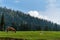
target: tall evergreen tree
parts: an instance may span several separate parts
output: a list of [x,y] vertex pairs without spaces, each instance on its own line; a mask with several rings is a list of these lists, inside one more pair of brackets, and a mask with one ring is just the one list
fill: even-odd
[[3,31],[4,29],[4,13],[2,13],[1,19],[1,23],[0,30]]

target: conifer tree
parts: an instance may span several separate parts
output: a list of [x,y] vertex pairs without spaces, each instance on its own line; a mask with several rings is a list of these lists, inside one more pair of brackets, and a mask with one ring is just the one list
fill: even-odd
[[0,28],[2,32],[4,29],[4,13],[2,13],[1,20],[1,27]]

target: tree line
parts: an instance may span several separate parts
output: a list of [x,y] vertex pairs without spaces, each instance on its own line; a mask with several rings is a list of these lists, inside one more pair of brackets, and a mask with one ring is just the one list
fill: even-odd
[[[8,10],[5,6],[4,8],[0,7],[0,30],[3,31],[1,30],[6,30],[7,26],[11,26],[17,30],[18,31],[60,31],[60,25],[57,24],[47,20],[41,19],[34,17],[32,17],[28,14],[26,14],[20,11],[17,11],[9,9]],[[51,20],[52,20],[52,19],[51,18]]]

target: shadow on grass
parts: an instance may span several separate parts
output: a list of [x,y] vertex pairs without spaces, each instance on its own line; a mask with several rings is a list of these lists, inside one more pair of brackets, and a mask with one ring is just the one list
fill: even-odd
[[[4,37],[6,38],[0,37],[0,40],[34,40],[32,39],[25,39],[21,38],[17,39],[18,38],[14,38]],[[34,39],[37,40],[60,40],[60,38],[55,38],[57,39]]]
[[[0,40],[34,40],[32,39],[28,39],[18,38],[20,39],[14,38],[4,37],[0,37]],[[37,40],[47,40],[45,39],[34,39]]]

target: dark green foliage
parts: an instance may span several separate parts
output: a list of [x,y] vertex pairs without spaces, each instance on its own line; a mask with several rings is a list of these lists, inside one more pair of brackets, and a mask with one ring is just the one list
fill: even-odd
[[[7,7],[1,8],[0,6],[0,16],[1,14],[0,18],[0,22],[1,24],[0,29],[5,28],[3,27],[7,28],[7,26],[11,26],[15,28],[16,30],[21,31],[29,31],[34,30],[32,31],[40,30],[51,31],[55,31],[59,30],[60,32],[60,25],[59,25],[55,23],[53,23],[49,21],[43,19],[39,19],[34,17],[32,17],[28,14],[24,14],[24,13],[20,11],[16,11],[9,9],[5,8]],[[2,26],[4,23],[4,27]],[[1,15],[2,13],[3,15]],[[5,14],[3,14],[3,13],[4,13]]]
[[44,30],[47,31],[49,30],[49,27],[47,26],[46,25]]
[[3,31],[4,29],[4,13],[2,13],[1,19],[0,30]]

